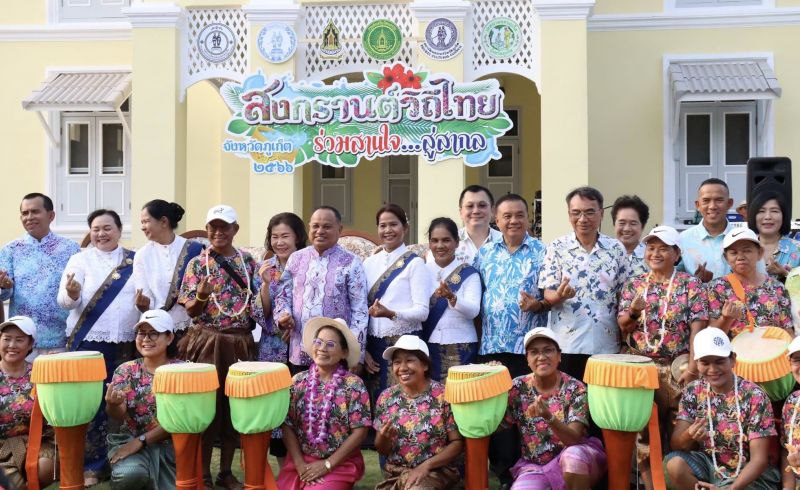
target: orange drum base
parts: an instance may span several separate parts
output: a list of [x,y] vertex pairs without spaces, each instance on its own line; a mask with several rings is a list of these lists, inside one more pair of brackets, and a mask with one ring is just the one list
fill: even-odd
[[176,490],[204,490],[202,452],[202,434],[173,433],[172,438],[176,459]]
[[241,434],[241,444],[244,474],[245,481],[244,486],[245,490],[277,490],[277,486],[271,468],[267,459],[271,435],[270,431],[253,434]]
[[488,490],[488,462],[489,436],[481,438],[465,438],[466,446],[466,469],[465,490]]
[[626,432],[606,429],[602,429],[605,447],[608,458],[608,472],[609,490],[629,490],[630,477],[632,458],[637,436],[637,432]]
[[84,489],[84,454],[86,438],[87,424],[77,426],[69,427],[54,427],[60,462],[60,479],[59,488],[63,490],[80,490]]

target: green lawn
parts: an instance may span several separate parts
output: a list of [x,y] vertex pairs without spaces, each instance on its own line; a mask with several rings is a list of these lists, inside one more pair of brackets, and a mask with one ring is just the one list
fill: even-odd
[[[377,453],[375,451],[365,450],[363,452],[365,461],[366,471],[364,478],[354,487],[357,490],[362,490],[373,489],[376,484],[382,479],[378,461]],[[239,462],[239,451],[237,451],[234,461],[233,471],[239,480],[243,481],[243,476]],[[212,475],[216,476],[219,465],[219,450],[215,448],[212,463]],[[106,482],[91,488],[99,490],[108,490],[112,487]],[[276,459],[271,457],[270,462],[274,473],[277,475],[278,471]],[[498,488],[496,479],[490,478],[490,489],[494,489]],[[47,490],[54,490],[59,488],[57,483],[50,486]]]

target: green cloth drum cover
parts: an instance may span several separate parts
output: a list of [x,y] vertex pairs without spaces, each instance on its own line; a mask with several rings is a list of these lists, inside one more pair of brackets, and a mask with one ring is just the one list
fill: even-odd
[[103,381],[90,381],[86,382],[40,383],[36,385],[37,394],[43,415],[50,425],[57,427],[71,427],[86,424],[93,419],[103,398]]
[[290,400],[289,388],[251,398],[241,398],[229,397],[231,416],[233,426],[240,434],[255,434],[270,431],[281,425],[284,421],[288,412]]
[[785,400],[791,393],[795,385],[795,380],[792,374],[790,373],[783,377],[772,381],[758,383],[761,388],[767,393],[771,401],[777,402]]
[[198,434],[203,432],[213,420],[216,412],[217,391],[185,394],[178,394],[156,393],[157,417],[159,423],[163,429],[170,433],[179,433]]
[[508,393],[506,392],[494,397],[478,401],[466,403],[452,403],[451,407],[458,429],[462,436],[475,439],[489,436],[494,433],[500,424],[506,412],[508,401]]
[[627,432],[639,432],[646,427],[650,418],[654,396],[654,390],[635,388],[618,388],[594,385],[588,384],[588,399],[591,417],[598,426],[603,429]]

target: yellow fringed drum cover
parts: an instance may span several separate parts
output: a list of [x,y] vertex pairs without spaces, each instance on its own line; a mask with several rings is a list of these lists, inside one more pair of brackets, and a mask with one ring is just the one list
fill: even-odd
[[36,384],[43,383],[69,383],[99,381],[104,381],[107,375],[103,356],[100,352],[92,351],[78,351],[44,355],[38,356],[34,361],[31,376],[31,381]]
[[281,363],[271,362],[238,362],[230,366],[225,385],[225,394],[230,397],[239,398],[251,398],[267,394],[291,387],[292,378],[287,366]]
[[656,390],[659,386],[657,367],[649,357],[625,354],[600,354],[591,356],[587,362],[584,379],[587,384],[620,388],[640,388]]
[[152,387],[154,393],[175,394],[181,394],[200,393],[214,391],[219,388],[219,381],[215,366],[211,364],[199,363],[177,363],[160,366],[156,369]]
[[485,364],[469,364],[471,365],[454,366],[449,369],[445,389],[445,400],[451,403],[465,403],[483,400],[508,392],[512,386],[512,380],[508,369],[504,366],[497,366]]
[[736,355],[735,373],[744,378],[757,383],[766,382],[778,379],[791,372],[791,367],[787,358],[788,346],[792,339],[791,335],[785,330],[778,327],[769,326],[756,328],[751,332],[746,330],[737,335],[732,341],[732,348]]

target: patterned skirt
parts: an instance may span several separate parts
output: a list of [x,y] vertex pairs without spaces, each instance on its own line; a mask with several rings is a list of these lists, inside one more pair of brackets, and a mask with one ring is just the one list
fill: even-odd
[[470,343],[441,344],[433,343],[428,344],[431,362],[431,378],[440,382],[445,382],[449,368],[455,366],[474,363],[478,352],[478,342]]

